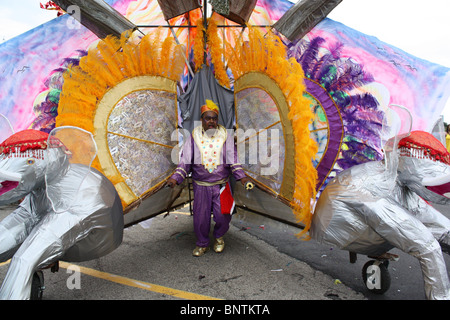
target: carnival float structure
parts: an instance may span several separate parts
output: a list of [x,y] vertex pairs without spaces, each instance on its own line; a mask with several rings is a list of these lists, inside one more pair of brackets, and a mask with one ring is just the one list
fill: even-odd
[[[331,217],[320,220],[321,214],[321,197],[330,181],[355,167],[376,163],[386,169],[380,175],[396,172],[400,165],[386,166],[386,141],[399,141],[398,137],[407,137],[412,130],[431,133],[448,97],[450,78],[449,69],[414,57],[394,47],[325,17],[342,1],[303,0],[295,4],[285,0],[214,0],[200,2],[196,0],[108,0],[59,0],[51,4],[67,13],[0,46],[0,65],[3,69],[0,112],[8,118],[15,131],[30,129],[45,132],[75,126],[91,134],[99,151],[90,166],[113,184],[121,202],[125,227],[192,202],[189,180],[174,189],[163,187],[174,170],[183,140],[199,118],[201,106],[207,98],[220,106],[219,122],[228,129],[236,131],[236,142],[243,167],[258,188],[249,191],[236,183],[233,191],[238,215],[261,215],[299,228],[299,238],[322,240]],[[391,105],[403,105],[412,120],[407,132],[386,129],[394,126]],[[329,238],[325,241],[352,252],[370,255],[368,247],[374,247],[378,258],[380,239],[361,250],[338,243]],[[448,278],[425,284],[428,292],[448,285]],[[415,140],[415,145],[438,149],[439,161],[449,156],[433,141],[433,147]],[[342,219],[330,231],[341,235],[348,222]],[[345,208],[357,216],[364,200]],[[385,190],[392,190],[400,173],[389,178],[391,185]],[[64,144],[81,147],[66,134]],[[398,148],[390,146],[390,159],[397,158]],[[429,298],[446,297],[446,293],[428,294]],[[384,238],[393,247],[400,247],[390,238]],[[435,272],[424,267],[424,275]]]

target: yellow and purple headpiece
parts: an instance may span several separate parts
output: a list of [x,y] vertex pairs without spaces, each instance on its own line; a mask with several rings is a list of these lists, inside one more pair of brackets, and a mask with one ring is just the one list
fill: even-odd
[[214,102],[210,100],[206,100],[206,104],[201,107],[201,115],[206,112],[208,111],[212,111],[219,115],[219,108]]

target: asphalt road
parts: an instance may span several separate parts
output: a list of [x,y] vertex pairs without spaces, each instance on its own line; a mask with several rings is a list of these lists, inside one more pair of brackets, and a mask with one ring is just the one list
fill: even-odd
[[[393,249],[389,252],[399,255],[399,261],[390,261],[388,269],[391,280],[390,289],[382,295],[371,293],[366,287],[362,277],[362,270],[365,263],[371,259],[366,256],[358,255],[356,263],[350,263],[349,252],[329,246],[324,246],[312,240],[308,241],[299,241],[294,235],[299,229],[251,214],[245,214],[241,220],[235,220],[235,224],[248,228],[247,232],[265,241],[280,252],[306,263],[316,270],[324,273],[341,282],[352,289],[363,294],[369,300],[396,300],[411,301],[426,300],[424,291],[423,278],[418,260],[398,249]],[[446,216],[450,218],[450,208],[438,205],[433,205]],[[450,255],[444,254],[447,270],[450,271]],[[262,224],[265,228],[258,228]]]
[[[117,250],[102,258],[73,265],[61,261],[59,272],[53,273],[48,269],[44,270],[45,286],[43,300],[64,300],[68,301],[91,300],[153,301],[158,300],[184,301],[174,312],[182,311],[186,301],[219,299],[236,303],[268,301],[333,300],[425,300],[422,276],[418,260],[398,250],[391,250],[400,256],[400,261],[390,263],[391,287],[385,294],[377,295],[369,292],[362,281],[361,270],[368,258],[360,255],[356,263],[350,263],[348,252],[321,245],[313,241],[299,241],[295,235],[299,229],[254,214],[238,215],[233,218],[232,226],[226,236],[226,250],[220,254],[210,251],[200,258],[191,256],[195,241],[189,209],[185,207],[169,214],[162,215],[125,229],[123,243]],[[14,207],[2,207],[0,211],[0,219],[9,214]],[[0,282],[4,278],[9,264],[0,264]],[[450,264],[449,256],[444,255],[448,269]]]
[[[249,228],[241,228],[239,219],[236,220],[237,225],[233,225],[225,237],[226,247],[224,253],[218,254],[211,250],[201,257],[192,257],[192,251],[195,246],[195,237],[192,226],[192,218],[188,212],[188,207],[166,215],[159,215],[152,219],[125,229],[123,244],[109,255],[98,259],[73,265],[61,261],[59,271],[54,273],[48,269],[44,269],[45,288],[42,300],[181,300],[185,301],[219,299],[238,301],[301,300],[365,300],[364,295],[356,292],[334,278],[312,268],[306,263],[279,251],[273,246],[248,232]],[[8,267],[8,263],[0,265],[0,281],[4,279]],[[11,211],[10,206],[1,211],[3,217]]]

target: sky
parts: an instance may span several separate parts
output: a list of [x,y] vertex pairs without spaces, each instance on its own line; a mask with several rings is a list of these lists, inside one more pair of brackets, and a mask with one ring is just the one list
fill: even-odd
[[[394,46],[412,55],[450,68],[450,0],[444,0],[351,0],[343,0],[327,17],[368,35],[374,36],[386,43]],[[56,11],[45,10],[40,8],[40,4],[48,1],[30,0],[13,1],[7,0],[0,0],[0,43],[6,41],[56,17]],[[450,99],[443,112],[445,122],[450,123]]]

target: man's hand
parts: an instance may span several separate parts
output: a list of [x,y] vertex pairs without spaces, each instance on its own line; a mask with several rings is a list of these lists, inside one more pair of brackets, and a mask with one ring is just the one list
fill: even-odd
[[165,186],[167,186],[173,188],[174,188],[174,187],[177,183],[177,181],[175,179],[171,178],[169,178],[166,183]]
[[246,183],[249,182],[250,182],[250,178],[246,177],[245,177],[240,180],[243,186],[244,184],[244,187]]

